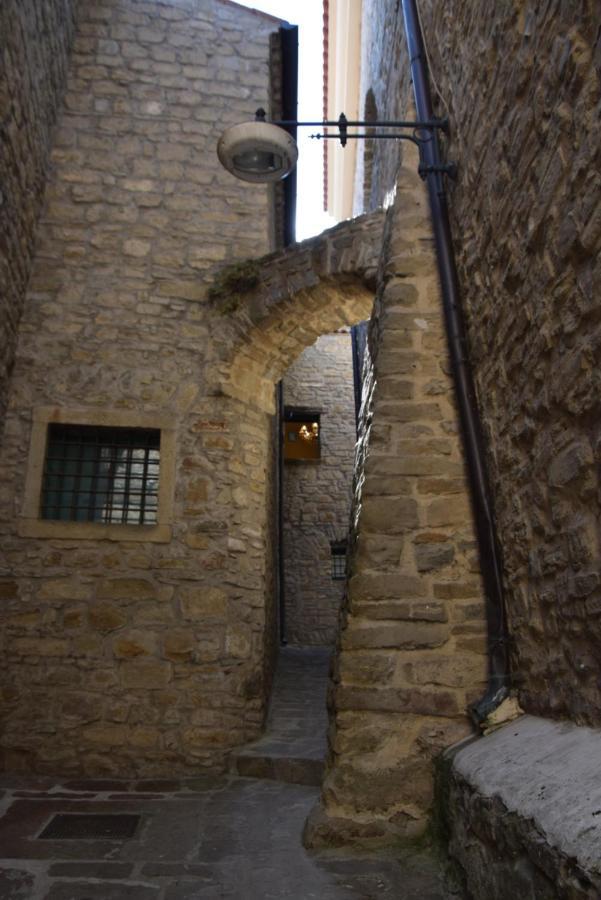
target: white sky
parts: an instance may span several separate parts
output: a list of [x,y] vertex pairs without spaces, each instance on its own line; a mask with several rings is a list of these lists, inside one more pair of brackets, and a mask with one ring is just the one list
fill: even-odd
[[[243,5],[269,13],[299,27],[299,75],[298,120],[317,121],[323,119],[323,0],[237,0]],[[309,134],[320,129],[300,128],[298,134],[299,159],[297,167],[297,241],[312,236],[335,224],[335,219],[323,212],[323,141],[309,139]]]

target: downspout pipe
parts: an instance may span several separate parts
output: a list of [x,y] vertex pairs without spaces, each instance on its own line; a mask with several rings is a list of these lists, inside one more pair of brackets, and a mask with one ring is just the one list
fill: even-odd
[[281,380],[277,383],[276,392],[276,459],[277,479],[276,484],[277,504],[277,558],[278,614],[279,638],[281,645],[287,645],[287,639],[285,589],[284,529],[284,472],[282,427],[284,407],[283,381]]
[[[284,531],[284,475],[282,426],[284,409],[283,381],[281,379],[276,386],[276,487],[277,573],[278,621],[279,641],[282,646],[287,645],[287,626],[286,617],[285,584]],[[282,102],[281,111],[282,119],[293,121],[297,119],[298,93],[298,26],[283,23],[279,30],[282,55]],[[288,247],[296,241],[296,215],[297,185],[296,168],[283,181],[284,203],[283,246]],[[296,140],[296,127],[290,126],[286,129]]]
[[[509,689],[509,672],[506,623],[501,558],[496,532],[485,462],[484,446],[473,380],[468,359],[465,323],[461,308],[459,285],[453,248],[447,201],[442,173],[435,168],[442,164],[437,129],[432,129],[429,139],[422,144],[421,162],[424,168],[428,192],[450,362],[455,389],[485,593],[488,643],[488,685],[485,695],[470,707],[470,712],[476,721],[481,721],[507,696]],[[426,56],[416,0],[402,0],[402,5],[415,99],[417,119],[423,121],[432,119],[433,115]]]

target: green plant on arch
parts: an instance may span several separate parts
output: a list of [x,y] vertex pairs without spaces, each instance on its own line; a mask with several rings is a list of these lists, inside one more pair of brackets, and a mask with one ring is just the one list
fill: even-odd
[[260,268],[255,260],[246,260],[223,268],[217,274],[213,283],[208,291],[208,299],[219,303],[219,310],[221,314],[227,314],[235,311],[240,305],[245,295],[253,291],[260,284]]

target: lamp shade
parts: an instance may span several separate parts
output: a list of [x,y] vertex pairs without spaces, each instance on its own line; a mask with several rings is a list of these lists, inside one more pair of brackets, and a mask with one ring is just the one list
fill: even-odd
[[287,131],[273,124],[260,121],[251,121],[232,126],[223,133],[218,143],[217,151],[220,162],[233,175],[245,181],[257,183],[266,183],[278,181],[286,177],[295,166],[298,158],[298,151],[295,141]]

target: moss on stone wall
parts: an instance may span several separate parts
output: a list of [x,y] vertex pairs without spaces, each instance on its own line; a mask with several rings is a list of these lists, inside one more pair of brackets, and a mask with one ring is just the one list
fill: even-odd
[[245,296],[254,291],[260,285],[260,267],[257,260],[252,259],[242,261],[225,267],[218,271],[213,284],[209,287],[207,295],[209,300],[217,304],[220,313],[224,315],[235,311],[241,305]]

